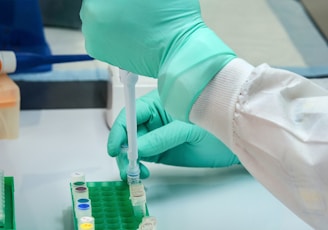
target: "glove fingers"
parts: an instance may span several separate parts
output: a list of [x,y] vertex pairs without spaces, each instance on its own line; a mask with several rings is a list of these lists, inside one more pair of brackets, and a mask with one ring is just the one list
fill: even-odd
[[126,129],[125,112],[122,110],[116,119],[111,129],[108,137],[107,146],[107,151],[110,156],[114,157],[118,156],[121,152],[121,146],[127,145],[127,134]]
[[[150,130],[163,126],[162,117],[168,118],[165,116],[165,112],[157,108],[159,101],[158,94],[156,90],[154,90],[136,101],[136,108],[138,131],[138,136],[142,135]],[[122,145],[127,145],[128,141],[127,137],[126,124],[126,114],[125,109],[122,109],[115,121],[113,125],[109,134],[107,145],[107,150],[109,155],[113,157],[118,156],[120,153]],[[145,130],[145,126],[147,129]]]
[[[128,162],[127,154],[128,153],[124,152],[122,153],[116,157],[117,164],[120,172],[120,176],[123,181],[125,181],[127,180],[127,176]],[[139,163],[140,171],[140,179],[145,179],[149,177],[150,173],[147,167],[141,163]]]
[[[119,115],[117,119],[115,121],[111,129],[108,137],[107,146],[107,151],[110,156],[115,157],[119,155],[121,151],[121,147],[124,146],[128,146],[128,140],[126,124],[126,118],[125,113],[123,110]],[[147,120],[145,117],[146,113],[145,112],[142,114],[138,113],[137,120],[138,127],[137,128],[137,136],[141,136],[149,132],[148,124],[146,125],[142,123]]]
[[143,124],[147,127],[149,132],[150,131],[156,129],[170,122],[172,119],[165,111],[162,106],[160,102],[157,90],[154,90],[145,97],[140,98],[137,102],[136,107],[137,119],[137,123],[138,125]]
[[140,167],[140,179],[145,179],[149,177],[150,175],[149,169],[143,164],[141,163],[139,163]]
[[178,121],[174,121],[160,128],[154,130],[138,138],[138,143],[139,157],[150,157],[158,155],[168,150],[178,146],[187,142],[189,143],[198,141],[199,136],[198,133],[193,131],[192,128],[194,126]]

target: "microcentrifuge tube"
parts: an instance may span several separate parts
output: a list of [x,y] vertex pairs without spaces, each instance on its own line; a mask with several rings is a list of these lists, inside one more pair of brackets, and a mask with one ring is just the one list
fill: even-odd
[[77,181],[73,183],[72,182],[72,187],[73,189],[77,187],[86,186],[85,182],[81,181]]
[[73,184],[75,182],[85,182],[85,177],[84,173],[80,172],[75,172],[71,174],[71,183]]
[[87,198],[81,198],[77,200],[77,203],[80,204],[87,204],[91,205],[91,200]]
[[75,202],[79,199],[84,198],[89,199],[89,196],[88,187],[84,186],[78,186],[80,187],[75,187],[73,190],[73,197]]
[[75,211],[75,213],[77,209],[80,204],[88,204],[91,208],[91,200],[87,198],[81,198],[76,200]]
[[130,197],[133,208],[134,214],[137,217],[142,217],[146,215],[146,197],[144,187],[142,183],[137,183],[139,184],[132,184],[129,186],[130,192]]
[[95,229],[94,224],[90,223],[82,223],[80,224],[79,225],[79,226],[78,230],[94,230]]
[[155,217],[149,216],[145,216],[147,217],[143,217],[142,222],[140,224],[138,229],[136,230],[156,230],[157,225],[157,221]]
[[78,220],[82,217],[87,216],[92,216],[92,214],[91,205],[90,205],[86,203],[84,205],[83,203],[78,205],[77,204],[76,213],[75,212],[77,220]]
[[90,216],[84,216],[79,219],[79,224],[86,223],[90,223],[94,225],[95,223],[94,217]]

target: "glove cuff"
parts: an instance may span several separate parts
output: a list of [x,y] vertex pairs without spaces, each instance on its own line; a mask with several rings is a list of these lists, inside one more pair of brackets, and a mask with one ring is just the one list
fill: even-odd
[[160,70],[158,80],[158,89],[161,100],[167,112],[177,119],[185,121],[189,121],[189,114],[192,106],[203,90],[216,74],[229,62],[236,57],[235,53],[212,31],[208,27],[203,27],[193,32],[191,36],[179,47],[173,49],[175,50],[165,62]]
[[254,67],[242,59],[236,58],[226,65],[215,77],[208,85],[193,106],[190,115],[190,120],[194,123],[204,128],[212,133],[230,148],[232,145],[232,137],[233,127],[232,129],[235,109],[238,104],[236,103],[241,92],[242,85],[246,83]]

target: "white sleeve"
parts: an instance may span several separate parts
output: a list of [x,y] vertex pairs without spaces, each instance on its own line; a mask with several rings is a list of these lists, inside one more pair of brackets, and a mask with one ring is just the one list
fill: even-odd
[[317,230],[326,229],[328,225],[328,91],[313,83],[309,80],[294,73],[279,69],[272,68],[265,64],[259,66],[255,68],[241,59],[235,59],[228,64],[209,84],[195,103],[190,114],[190,120],[211,132],[223,141],[238,157],[247,170],[274,195],[298,216]]

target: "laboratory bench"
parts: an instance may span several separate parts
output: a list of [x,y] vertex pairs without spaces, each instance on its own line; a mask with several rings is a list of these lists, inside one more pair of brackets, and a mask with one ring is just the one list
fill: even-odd
[[[12,76],[21,89],[21,102],[19,138],[11,140],[0,140],[0,167],[6,175],[14,177],[15,218],[17,230],[74,230],[70,189],[70,175],[77,171],[84,173],[87,181],[120,181],[119,173],[115,159],[108,156],[106,149],[108,135],[110,131],[107,120],[108,90],[109,77],[106,64],[95,61],[88,63],[80,63],[78,67],[72,64],[54,65],[51,74],[44,73],[37,76],[32,74]],[[305,230],[312,229],[289,210],[248,173],[242,165],[213,169],[176,167],[150,163],[145,163],[149,168],[151,173],[150,178],[143,180],[146,191],[149,214],[156,217],[158,222],[158,230],[200,229],[215,230],[242,230],[246,229],[265,230],[286,230],[290,229]],[[277,0],[266,3],[260,0],[253,1],[226,1],[227,10],[216,7],[217,1],[203,1],[205,17],[214,29],[220,29],[223,38],[243,57],[255,65],[264,62],[272,63],[273,66],[284,66],[287,62],[298,70],[303,70],[309,66],[312,71],[312,65],[323,66],[328,52],[317,44],[323,44],[309,36],[292,36],[292,31],[280,23],[288,14],[282,15],[281,7],[295,14],[300,12],[292,10],[297,8],[294,1]],[[83,36],[79,30],[45,28],[46,37],[54,54],[73,54],[85,52]],[[234,30],[239,25],[244,24],[245,15],[241,14],[228,22],[225,18],[231,18],[229,9],[242,9],[255,4],[254,12],[243,11],[255,26],[239,31]],[[295,41],[302,42],[306,37],[314,41],[310,49]],[[307,21],[302,21],[302,26],[296,28],[298,34],[308,27]],[[324,79],[312,79],[318,83],[328,88],[328,81]],[[260,44],[264,47],[257,47],[258,53],[254,48],[254,44]],[[321,50],[322,52],[310,52],[311,56],[304,51]],[[224,27],[220,26],[217,21],[226,23]],[[295,23],[301,20],[297,17],[293,17]],[[213,21],[213,16],[222,18]],[[271,27],[262,22],[271,23]]]
[[[20,118],[20,134],[18,139],[0,141],[0,167],[4,170],[6,175],[14,177],[15,189],[15,209],[17,230],[69,230],[73,229],[72,209],[69,184],[71,174],[76,171],[83,172],[87,181],[116,181],[120,180],[115,160],[107,155],[106,144],[109,131],[106,121],[106,109],[54,109],[21,111]],[[194,229],[240,229],[283,230],[287,229],[310,230],[311,228],[298,218],[276,199],[241,166],[217,169],[184,168],[147,163],[151,173],[150,178],[143,180],[146,189],[147,203],[150,215],[157,217],[159,230]]]

